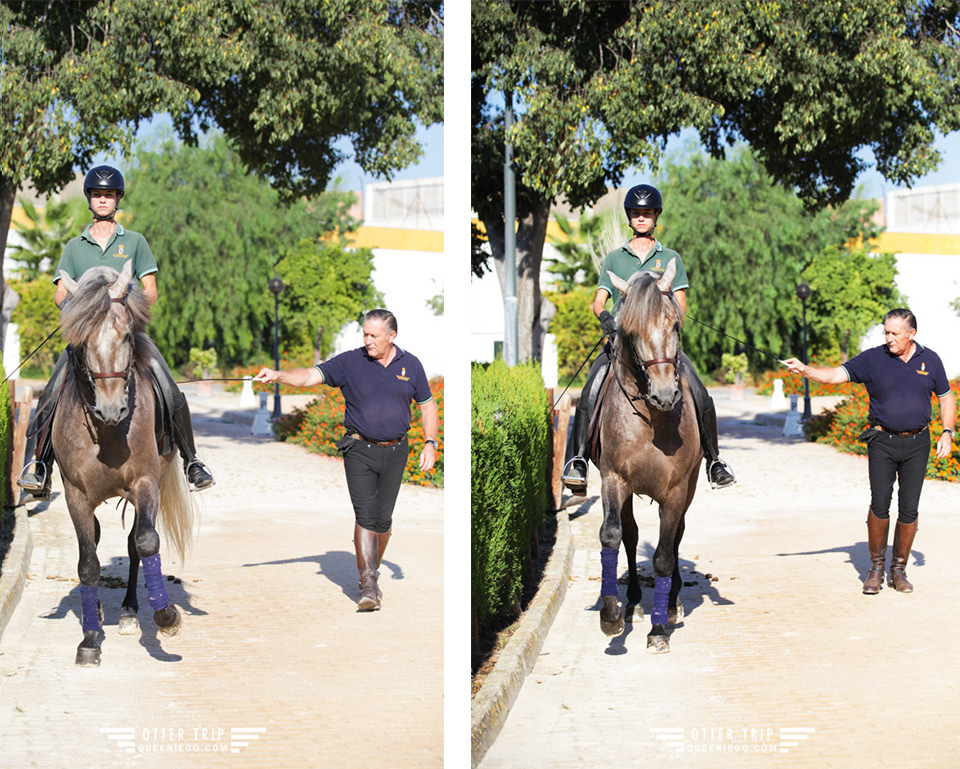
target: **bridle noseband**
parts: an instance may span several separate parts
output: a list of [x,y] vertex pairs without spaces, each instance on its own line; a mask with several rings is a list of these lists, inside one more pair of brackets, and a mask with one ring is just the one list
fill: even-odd
[[[71,358],[74,363],[74,369],[78,372],[82,371],[86,375],[91,392],[95,389],[94,381],[101,380],[120,378],[125,380],[124,393],[125,398],[129,396],[130,380],[130,373],[134,364],[134,356],[131,355],[130,363],[125,371],[99,372],[93,372],[88,368],[83,351],[86,345],[82,345],[76,350],[71,350]],[[90,401],[84,388],[80,388],[81,399],[85,408],[92,411],[96,405]],[[109,302],[126,306],[124,298],[111,298]]]

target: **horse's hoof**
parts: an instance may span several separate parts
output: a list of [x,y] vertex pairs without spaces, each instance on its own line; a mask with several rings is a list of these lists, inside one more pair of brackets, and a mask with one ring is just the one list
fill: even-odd
[[668,608],[668,622],[675,625],[683,621],[684,617],[684,608],[682,603],[678,599],[676,607],[672,607]]
[[118,622],[118,631],[120,635],[135,635],[139,634],[140,630],[139,622],[137,614],[124,609],[121,612]]
[[155,613],[154,618],[158,629],[163,636],[171,637],[177,635],[180,631],[182,623],[181,615],[175,606],[169,605],[164,609]]
[[624,628],[624,620],[622,612],[616,596],[606,595],[601,597],[603,604],[600,609],[600,622],[602,631],[609,636],[615,636],[620,634]]
[[625,610],[625,621],[633,623],[641,622],[644,618],[644,609],[642,603],[637,602],[635,603],[627,603]]
[[668,637],[664,635],[655,635],[651,633],[647,637],[647,643],[646,652],[652,654],[656,654],[669,653],[670,650]]
[[99,646],[92,647],[90,646],[85,646],[82,642],[77,649],[75,665],[85,667],[99,667],[101,658],[101,650]]

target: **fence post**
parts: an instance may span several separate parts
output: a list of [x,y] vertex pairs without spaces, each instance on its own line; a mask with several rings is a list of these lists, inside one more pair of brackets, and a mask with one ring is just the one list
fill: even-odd
[[15,507],[19,500],[19,488],[15,485],[20,471],[24,464],[27,440],[27,430],[30,420],[33,397],[33,389],[27,385],[17,395],[17,408],[16,420],[13,431],[13,441],[9,473],[11,502]]
[[557,426],[553,436],[550,496],[554,510],[559,510],[562,499],[562,489],[561,476],[566,454],[571,402],[570,395],[564,394],[556,408],[550,413],[557,416]]

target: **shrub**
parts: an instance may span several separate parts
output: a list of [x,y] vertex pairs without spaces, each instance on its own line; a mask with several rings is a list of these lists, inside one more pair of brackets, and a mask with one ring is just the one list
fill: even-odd
[[[59,325],[59,311],[53,301],[55,287],[48,276],[31,281],[10,280],[11,287],[19,293],[19,301],[10,321],[18,325],[21,343],[21,360],[35,350]],[[36,371],[44,377],[49,376],[57,359],[67,345],[59,331],[41,347],[24,367],[32,371]]]
[[[805,428],[808,439],[834,446],[843,452],[865,455],[867,451],[866,445],[856,440],[857,436],[866,429],[868,422],[869,399],[864,387],[858,385],[849,396],[832,409],[815,416]],[[953,481],[960,481],[960,457],[956,450],[944,459],[937,459],[936,454],[936,444],[942,432],[938,399],[932,395],[933,413],[930,427],[931,439],[931,449],[925,477]],[[951,382],[951,389],[956,397],[960,397],[960,379]]]
[[[11,444],[11,433],[13,421],[10,399],[9,386],[7,382],[3,382],[0,386],[0,468],[7,468],[8,454]],[[0,482],[0,506],[6,503],[10,490],[8,473],[2,472]]]
[[[335,444],[343,435],[344,400],[339,388],[326,387],[321,385],[316,399],[307,404],[303,409],[295,408],[291,414],[285,416],[274,425],[274,432],[279,441],[287,441],[304,447],[309,451],[330,456],[340,456]],[[408,435],[410,451],[403,477],[404,482],[431,487],[443,487],[444,475],[443,423],[444,413],[444,379],[440,377],[430,380],[429,385],[439,411],[439,436],[440,448],[437,452],[434,468],[428,473],[421,472],[419,465],[419,459],[425,440],[421,419],[415,414]]]
[[505,610],[521,592],[523,574],[529,561],[531,537],[542,521],[546,494],[546,470],[549,450],[548,403],[540,373],[535,366],[507,367],[501,360],[485,368],[474,366],[471,378],[472,415],[471,428],[471,533],[472,605],[479,623],[485,624]]
[[[798,375],[790,374],[783,366],[776,369],[765,372],[757,378],[755,392],[759,395],[768,395],[773,393],[773,382],[778,379],[783,381],[783,391],[785,395],[795,394],[804,395],[804,378]],[[853,394],[857,389],[853,383],[833,384],[823,384],[810,380],[810,396]],[[840,362],[836,360],[821,360],[814,358],[810,360],[810,365],[823,366],[837,366]]]

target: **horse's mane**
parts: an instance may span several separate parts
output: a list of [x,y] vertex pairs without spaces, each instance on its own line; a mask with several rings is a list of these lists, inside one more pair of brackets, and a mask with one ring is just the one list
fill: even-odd
[[682,315],[679,304],[673,294],[662,294],[657,284],[661,273],[647,272],[635,272],[628,281],[628,287],[623,296],[617,316],[618,324],[622,334],[627,337],[634,337],[642,334],[644,330],[654,325],[662,311],[662,299],[664,295],[675,308],[682,324]]
[[[119,273],[110,267],[103,266],[91,269],[85,272],[79,281],[78,290],[67,298],[61,306],[61,326],[64,337],[68,343],[77,346],[89,341],[99,332],[110,309],[111,301],[108,291],[109,287],[117,280]],[[149,320],[149,301],[135,280],[131,281],[124,299],[124,303],[131,316],[135,335],[140,337]]]

